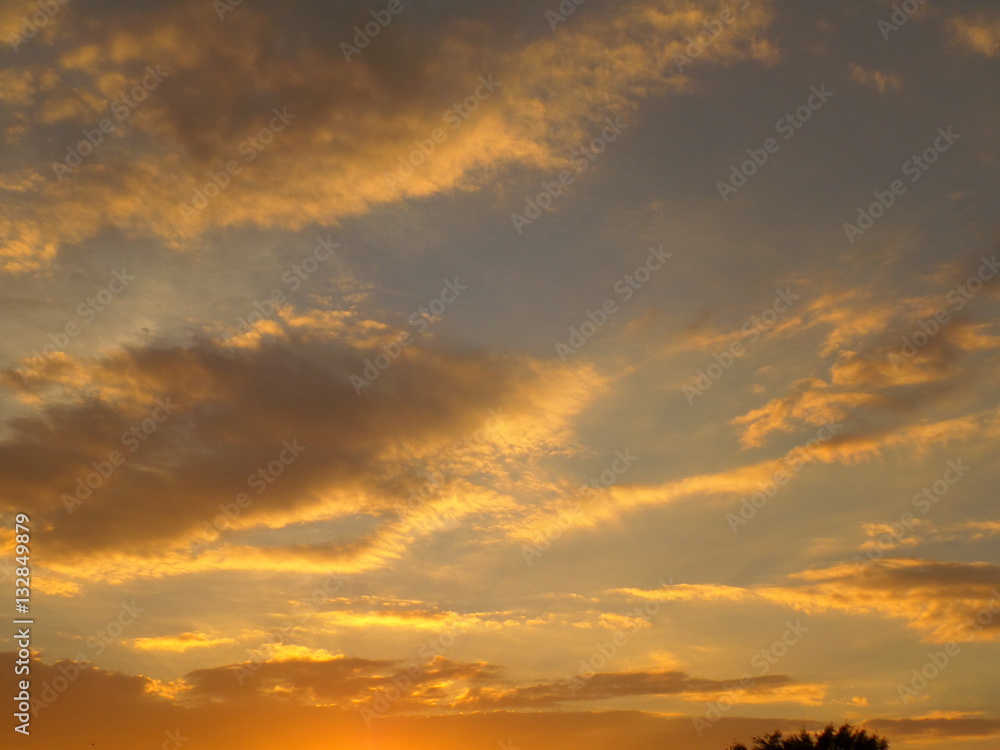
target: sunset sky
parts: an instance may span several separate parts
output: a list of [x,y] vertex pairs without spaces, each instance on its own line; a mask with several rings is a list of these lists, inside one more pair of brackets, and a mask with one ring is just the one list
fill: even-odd
[[[988,0],[795,2],[791,0],[378,0],[368,3],[333,0],[1,0],[0,5],[0,484],[1,680],[7,705],[0,748],[126,750],[354,750],[720,750],[758,734],[850,722],[888,738],[893,750],[1000,749],[1000,517],[996,498],[1000,468],[1000,222],[1000,6]],[[30,517],[31,736],[16,734],[15,517]]]

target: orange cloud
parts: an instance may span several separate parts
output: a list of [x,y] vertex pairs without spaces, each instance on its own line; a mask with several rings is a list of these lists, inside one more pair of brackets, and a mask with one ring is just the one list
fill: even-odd
[[987,563],[952,563],[906,558],[895,558],[842,564],[792,574],[791,579],[806,583],[782,587],[758,587],[744,588],[711,584],[681,584],[654,590],[622,589],[617,591],[629,596],[666,601],[767,601],[807,612],[835,610],[856,614],[876,614],[884,617],[903,620],[927,642],[939,643],[1000,640],[1000,567]]
[[963,50],[988,57],[994,57],[1000,55],[1000,14],[993,11],[985,11],[975,15],[959,15],[954,17],[949,21],[948,28],[952,42]]
[[[591,8],[557,33],[526,39],[502,33],[511,21],[486,10],[435,32],[433,43],[403,18],[393,27],[404,43],[374,46],[347,65],[335,44],[302,41],[289,56],[274,56],[263,69],[247,51],[271,46],[273,10],[244,6],[221,24],[205,23],[205,3],[190,0],[155,11],[155,18],[119,14],[85,31],[63,23],[55,27],[58,67],[29,66],[9,77],[6,97],[17,124],[6,136],[15,143],[55,123],[73,123],[70,133],[96,126],[107,113],[107,102],[136,84],[150,60],[164,68],[168,75],[125,119],[110,117],[118,129],[64,179],[56,180],[51,166],[25,166],[20,181],[32,187],[0,223],[0,261],[7,272],[41,271],[59,248],[92,237],[106,226],[157,239],[172,247],[192,249],[195,239],[211,228],[253,226],[297,230],[309,224],[330,225],[384,203],[488,186],[497,172],[516,166],[557,171],[570,165],[571,151],[590,140],[606,117],[629,117],[644,97],[691,88],[691,79],[677,71],[674,60],[712,14],[693,0],[632,0],[609,9]],[[771,23],[770,3],[754,3],[699,58],[701,65],[777,60],[775,45],[759,36]],[[441,114],[477,90],[486,75],[498,82],[473,116],[455,126]],[[270,122],[272,107],[285,108],[295,119],[262,150],[243,146]],[[409,176],[400,177],[400,162],[438,129],[445,139]],[[210,182],[208,172],[223,174],[230,163],[237,165],[225,175],[225,188],[203,208],[184,210]],[[410,81],[401,87],[396,70],[407,69]],[[63,143],[46,151],[65,159]],[[266,170],[267,180],[247,179]]]

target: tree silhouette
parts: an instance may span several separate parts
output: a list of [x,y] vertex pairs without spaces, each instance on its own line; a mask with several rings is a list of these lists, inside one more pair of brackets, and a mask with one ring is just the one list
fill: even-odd
[[[797,734],[784,737],[780,730],[770,734],[753,738],[751,750],[888,750],[888,741],[874,734],[869,735],[866,730],[854,728],[849,722],[836,729],[830,723],[823,730],[812,735],[804,729]],[[747,746],[742,743],[735,743],[728,750],[748,750]]]

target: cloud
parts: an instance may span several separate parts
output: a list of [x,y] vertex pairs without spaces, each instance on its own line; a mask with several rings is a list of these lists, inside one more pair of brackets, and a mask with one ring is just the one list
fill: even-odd
[[729,422],[742,428],[741,443],[746,447],[760,447],[764,442],[765,436],[774,431],[789,432],[794,429],[793,423],[817,426],[839,422],[846,419],[853,409],[877,401],[874,396],[862,393],[842,393],[830,392],[823,381],[816,379],[808,379],[795,384],[792,392],[783,397],[771,400],[765,406],[733,419]]
[[[633,118],[641,101],[651,96],[691,88],[691,79],[676,70],[675,58],[714,16],[710,9],[690,0],[637,0],[587,9],[553,34],[504,34],[511,20],[497,22],[496,14],[470,5],[429,31],[402,14],[384,34],[349,63],[329,36],[342,36],[351,24],[335,25],[310,3],[302,10],[328,32],[321,39],[304,32],[291,44],[284,11],[245,6],[218,25],[199,0],[190,0],[137,14],[114,8],[88,10],[89,23],[57,25],[54,66],[32,65],[7,72],[6,104],[16,125],[5,134],[9,142],[36,141],[51,163],[42,167],[23,159],[6,178],[26,186],[0,224],[0,259],[6,272],[40,271],[60,248],[92,237],[111,226],[135,236],[156,237],[170,247],[192,249],[197,238],[212,228],[329,226],[380,204],[490,186],[497,174],[516,167],[557,171],[570,165],[571,151],[593,138],[607,117]],[[775,47],[761,37],[772,19],[768,3],[753,3],[700,56],[700,65],[776,60]],[[109,114],[108,104],[143,80],[149,64],[161,65],[167,77],[122,119],[110,114],[115,129],[65,179],[56,179],[52,165]],[[250,140],[272,123],[275,107],[295,118],[259,148]],[[470,117],[448,119],[447,110],[471,96],[482,100]],[[205,188],[214,196],[206,207],[181,212]],[[400,169],[417,149],[420,164],[403,178]],[[435,147],[430,158],[418,152],[423,140]],[[435,146],[431,136],[437,128],[446,140]],[[499,83],[483,89],[482,77]]]
[[992,719],[973,714],[958,712],[951,712],[958,715],[950,715],[946,712],[941,712],[942,715],[910,718],[877,718],[866,721],[865,726],[885,735],[902,737],[925,741],[942,740],[957,740],[994,737],[1000,734],[1000,719]]
[[258,704],[262,701],[358,710],[362,706],[376,706],[390,694],[392,713],[430,709],[467,711],[519,708],[551,709],[571,703],[635,696],[678,696],[687,701],[700,702],[724,696],[737,703],[798,703],[818,706],[826,690],[823,686],[795,682],[785,675],[765,675],[742,687],[738,679],[724,680],[696,678],[680,671],[597,672],[584,677],[516,685],[509,680],[499,666],[481,662],[459,662],[437,655],[407,661],[366,659],[293,647],[276,647],[262,660],[193,670],[177,681],[165,684],[143,677],[107,672],[80,661],[64,660],[51,666],[42,664],[36,679],[40,687],[64,673],[75,675],[71,683],[74,691],[99,687],[111,702],[123,698],[134,701],[153,695],[152,706],[180,706],[188,710],[226,704]]
[[989,563],[944,562],[909,558],[895,558],[842,564],[792,574],[795,585],[745,588],[712,584],[680,584],[656,590],[622,589],[617,593],[663,601],[717,601],[724,602],[763,601],[786,606],[805,612],[841,611],[859,615],[873,614],[888,618],[902,620],[926,642],[938,643],[1000,640],[1000,567]]
[[[828,424],[779,456],[715,472],[691,475],[657,484],[621,483],[595,491],[582,502],[544,507],[508,525],[511,536],[519,541],[542,544],[555,529],[585,528],[593,529],[632,510],[653,505],[664,505],[695,497],[747,495],[774,483],[778,474],[794,475],[804,467],[813,464],[848,464],[879,459],[888,448],[907,448],[917,455],[924,455],[932,446],[970,440],[978,435],[995,434],[1000,430],[1000,410],[989,410],[980,414],[925,424],[851,428],[831,420],[848,418],[846,405],[876,403],[878,399],[857,394],[839,394],[828,392],[823,381],[811,380],[800,384],[800,391],[772,402],[730,422],[746,426],[743,441],[747,447],[759,447],[763,435],[777,430],[791,432],[806,424]],[[563,494],[574,497],[574,487],[566,487]]]
[[985,9],[974,15],[958,15],[949,20],[948,27],[952,43],[966,51],[988,57],[995,57],[1000,55],[1000,13]]
[[711,700],[724,693],[735,702],[798,702],[802,700],[814,704],[817,695],[823,697],[823,687],[812,686],[805,692],[799,684],[788,690],[792,683],[786,675],[770,675],[759,678],[749,688],[740,688],[737,680],[709,680],[692,678],[684,672],[664,671],[660,672],[627,672],[597,673],[585,679],[563,680],[509,688],[481,687],[471,689],[455,706],[465,709],[553,708],[569,702],[595,700],[640,695],[680,695],[686,700],[697,701]]
[[824,686],[796,683],[784,674],[758,677],[749,686],[740,686],[739,679],[717,680],[695,678],[682,671],[648,671],[592,673],[586,677],[513,685],[500,667],[482,662],[466,663],[454,661],[439,655],[407,662],[353,658],[322,653],[319,657],[274,659],[195,670],[184,677],[178,700],[193,705],[223,701],[252,701],[266,699],[351,708],[370,704],[377,707],[381,695],[394,694],[391,704],[394,712],[432,708],[465,711],[521,708],[552,709],[568,703],[644,695],[655,696],[677,695],[688,701],[707,701],[724,694],[737,703],[800,703],[819,706],[825,693]]
[[[969,275],[969,257],[940,263],[919,282],[934,287],[925,294],[900,297],[889,290],[880,274],[863,290],[831,275],[814,282],[815,297],[785,322],[790,324],[767,335],[798,340],[787,345],[805,349],[817,345],[809,375],[780,385],[782,392],[755,408],[730,419],[729,423],[739,430],[743,447],[760,448],[774,435],[828,422],[844,422],[846,429],[819,448],[819,459],[849,462],[879,457],[885,448],[908,446],[921,453],[937,440],[968,439],[981,430],[993,433],[997,413],[989,409],[978,411],[959,391],[976,384],[975,371],[997,350],[1000,339],[987,313],[972,313],[967,301],[955,292],[957,281]],[[980,301],[988,309],[992,302],[984,295]],[[813,344],[818,333],[822,338],[818,344]],[[982,285],[991,288],[994,280]]]
[[[2,501],[49,525],[47,566],[63,574],[115,580],[214,569],[366,569],[401,555],[413,541],[481,512],[499,513],[515,508],[507,461],[529,452],[573,445],[572,417],[601,389],[601,380],[587,366],[562,367],[515,355],[503,356],[416,346],[408,348],[366,393],[356,394],[348,378],[363,369],[364,358],[380,352],[315,337],[302,327],[288,327],[284,334],[229,352],[210,341],[126,349],[89,361],[61,356],[39,372],[7,370],[2,378],[20,397],[38,404],[38,415],[13,421],[10,437],[0,445],[0,463],[8,479]],[[316,523],[339,518],[368,519],[354,537],[323,544],[241,544],[241,532],[278,530],[292,523]]]
[[393,701],[396,710],[422,707],[432,688],[443,683],[472,683],[495,678],[498,667],[484,663],[466,664],[451,661],[439,656],[418,665],[388,660],[374,660],[336,656],[332,658],[310,659],[297,658],[247,663],[195,670],[184,677],[186,688],[181,694],[181,700],[194,702],[243,701],[274,699],[312,705],[333,705],[350,708],[375,699],[387,689],[403,684],[404,696]]
[[[652,748],[665,742],[698,750],[718,748],[720,736],[748,737],[777,729],[818,728],[818,722],[799,719],[723,717],[716,731],[698,736],[689,716],[670,716],[638,711],[499,711],[423,715],[387,714],[366,725],[356,708],[344,709],[297,702],[306,692],[340,701],[353,690],[369,685],[373,674],[391,674],[390,663],[342,658],[323,662],[291,661],[257,673],[263,675],[238,699],[240,684],[231,671],[202,670],[189,674],[198,696],[171,697],[173,688],[146,677],[120,674],[68,659],[51,664],[39,659],[33,666],[35,695],[56,698],[32,722],[32,742],[41,747],[73,747],[83,740],[109,750],[162,746],[169,736],[185,738],[183,745],[187,750],[214,750],[231,747],[258,750],[280,746],[310,748],[328,742],[331,736],[347,746],[363,746],[374,741],[386,746],[433,747],[448,750],[496,744],[498,738],[517,738],[512,747],[547,747],[567,743],[582,750],[600,750],[613,743]],[[439,664],[434,677],[489,678],[491,673],[476,665]],[[0,653],[0,668],[12,674],[14,654]],[[284,685],[294,686],[291,700],[272,688]],[[427,700],[434,700],[432,686],[420,683]],[[49,694],[54,683],[62,686],[61,692]],[[432,672],[420,672],[421,681]]]
[[134,648],[145,651],[155,651],[182,652],[198,648],[206,648],[235,643],[234,639],[228,637],[214,638],[199,632],[186,632],[181,634],[152,637],[137,638],[132,641]]
[[370,603],[364,608],[365,602],[339,601],[346,608],[319,612],[316,617],[321,626],[330,628],[332,633],[342,629],[354,629],[387,628],[411,632],[424,630],[437,631],[444,629],[460,631],[470,628],[485,628],[490,629],[502,627],[504,622],[516,622],[510,618],[513,613],[461,613],[428,609],[423,607],[388,608],[384,605],[376,608]]
[[485,686],[472,688],[455,706],[464,709],[552,708],[574,702],[643,695],[677,695],[688,701],[707,701],[725,695],[735,703],[778,703],[791,702],[819,705],[825,693],[824,686],[795,684],[786,675],[768,675],[755,679],[751,686],[742,689],[737,680],[711,680],[694,678],[681,671],[639,672],[597,673],[585,678],[563,680],[509,688]]
[[892,73],[876,70],[870,70],[865,68],[859,64],[856,63],[851,65],[851,79],[863,85],[871,86],[883,94],[890,90],[900,90],[903,84],[902,80],[899,76]]
[[906,529],[901,532],[899,523],[865,523],[863,528],[867,538],[861,549],[878,549],[885,550],[912,547],[929,542],[964,541],[978,541],[1000,534],[1000,521],[967,521],[951,523],[933,523],[925,519],[915,518],[908,524]]

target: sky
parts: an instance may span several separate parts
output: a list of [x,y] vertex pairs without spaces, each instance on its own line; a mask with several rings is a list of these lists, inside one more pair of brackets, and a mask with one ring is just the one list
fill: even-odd
[[1000,6],[986,0],[802,3],[785,0],[376,0],[372,3],[308,0],[3,0],[0,4],[0,576],[9,624],[0,631],[0,678],[7,704],[0,747],[221,750],[368,748],[373,750],[722,749],[756,735],[851,722],[905,750],[1000,749],[999,384],[1000,233],[995,202],[1000,166]]

